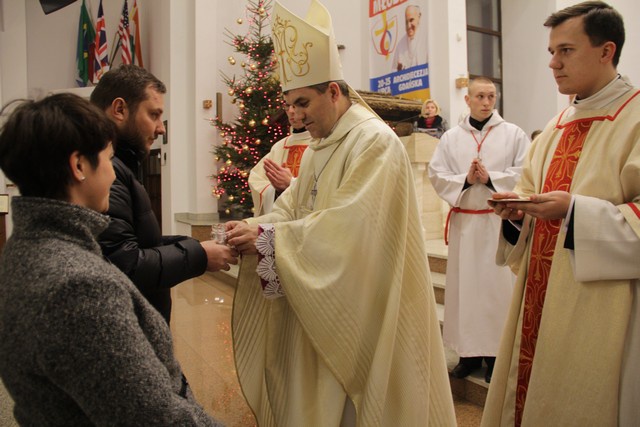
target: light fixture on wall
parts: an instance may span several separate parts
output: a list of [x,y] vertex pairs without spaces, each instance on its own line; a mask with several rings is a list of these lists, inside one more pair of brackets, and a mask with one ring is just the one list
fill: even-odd
[[40,0],[40,3],[45,14],[46,15],[56,11],[75,2],[77,0]]

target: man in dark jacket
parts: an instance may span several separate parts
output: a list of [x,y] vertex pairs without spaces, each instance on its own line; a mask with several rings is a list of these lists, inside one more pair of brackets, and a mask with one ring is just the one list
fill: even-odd
[[149,301],[169,323],[171,311],[170,288],[181,282],[209,271],[228,270],[231,264],[237,264],[237,253],[229,247],[210,241],[200,242],[188,236],[162,236],[158,222],[151,208],[150,198],[141,183],[141,163],[148,155],[155,139],[166,132],[162,119],[164,104],[165,85],[145,69],[132,65],[124,65],[105,73],[91,95],[91,102],[103,109],[109,118],[115,122],[118,130],[118,137],[113,165],[116,173],[116,179],[111,188],[108,214],[111,218],[108,229],[98,237],[103,253],[131,279]]

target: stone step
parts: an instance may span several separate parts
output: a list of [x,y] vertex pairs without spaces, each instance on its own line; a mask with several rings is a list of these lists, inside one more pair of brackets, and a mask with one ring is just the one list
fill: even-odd
[[436,302],[439,304],[444,304],[445,298],[445,291],[446,275],[443,273],[431,272],[431,276]]
[[[489,385],[484,378],[486,367],[483,362],[482,368],[474,371],[467,378],[460,379],[449,377],[453,396],[466,400],[481,407],[484,407],[488,391]],[[453,350],[445,347],[445,353],[448,371],[451,372],[458,363],[459,359],[457,353]]]
[[426,240],[425,243],[427,254],[429,264],[431,272],[442,273],[446,273],[446,266],[447,262],[448,248],[442,239],[435,240]]

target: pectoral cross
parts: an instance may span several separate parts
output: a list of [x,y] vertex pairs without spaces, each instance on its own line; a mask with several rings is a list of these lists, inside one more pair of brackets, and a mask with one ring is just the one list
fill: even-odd
[[312,210],[315,205],[315,202],[318,191],[317,188],[317,180],[314,179],[314,184],[312,189],[310,193],[311,197],[311,205],[308,207]]

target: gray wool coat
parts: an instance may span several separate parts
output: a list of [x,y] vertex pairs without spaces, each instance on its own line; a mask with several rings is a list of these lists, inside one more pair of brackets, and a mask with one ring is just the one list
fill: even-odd
[[53,199],[18,197],[12,201],[14,228],[0,259],[0,376],[15,402],[14,416],[24,426],[75,426],[79,425],[140,426],[219,426],[194,399],[173,353],[170,331],[164,320],[123,273],[104,259],[95,238],[108,225],[108,217],[88,209]]

